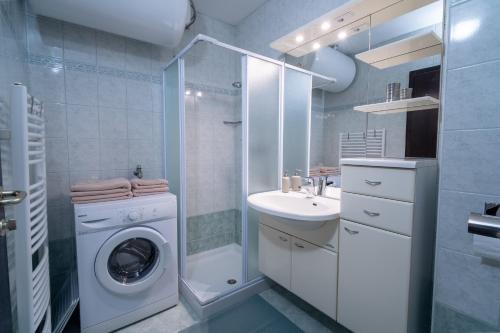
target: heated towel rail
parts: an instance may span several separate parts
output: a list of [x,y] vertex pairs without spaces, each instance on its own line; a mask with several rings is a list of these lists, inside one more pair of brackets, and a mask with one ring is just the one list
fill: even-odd
[[15,206],[15,215],[17,222],[15,253],[17,307],[19,332],[51,332],[49,262],[47,216],[45,134],[45,128],[42,102],[33,97],[28,95],[26,87],[20,84],[16,84],[12,86],[11,101],[11,142],[13,177],[13,187],[27,193],[26,199],[20,204]]

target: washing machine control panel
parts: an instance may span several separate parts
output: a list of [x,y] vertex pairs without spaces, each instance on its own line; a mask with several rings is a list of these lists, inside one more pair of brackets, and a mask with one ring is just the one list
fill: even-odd
[[128,224],[140,223],[146,221],[155,220],[166,217],[167,213],[164,208],[160,207],[157,205],[148,205],[140,207],[133,207],[125,209],[122,209],[119,213],[120,218],[123,224]]

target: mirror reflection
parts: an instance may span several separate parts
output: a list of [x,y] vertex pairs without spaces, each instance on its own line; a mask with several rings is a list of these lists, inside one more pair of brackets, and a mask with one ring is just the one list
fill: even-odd
[[[331,175],[328,182],[340,187],[339,162],[340,158],[359,157],[436,157],[438,122],[438,108],[441,54],[442,18],[442,3],[436,2],[369,29],[345,35],[341,41],[300,58],[286,57],[288,62],[319,74],[333,77],[338,81],[333,84],[312,78],[309,145],[309,176]],[[284,161],[288,158],[284,150]],[[418,49],[410,49],[418,44]],[[284,146],[288,137],[284,136]],[[285,132],[287,124],[285,119]]]

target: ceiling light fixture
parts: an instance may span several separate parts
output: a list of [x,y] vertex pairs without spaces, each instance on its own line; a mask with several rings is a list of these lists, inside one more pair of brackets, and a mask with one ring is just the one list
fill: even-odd
[[196,94],[197,97],[202,97],[202,95],[203,95],[201,91],[198,91]]
[[321,47],[320,43],[316,42],[317,43],[314,43],[312,47],[314,49],[312,50],[317,50]]
[[190,90],[186,90],[185,93],[185,95],[191,95],[191,91]]
[[304,41],[304,36],[302,35],[298,35],[295,37],[295,41],[298,43],[300,43]]
[[326,21],[322,23],[321,28],[324,32],[325,31],[331,28],[330,22]]
[[338,33],[338,38],[342,40],[346,38],[347,37],[347,33],[344,31],[342,31]]

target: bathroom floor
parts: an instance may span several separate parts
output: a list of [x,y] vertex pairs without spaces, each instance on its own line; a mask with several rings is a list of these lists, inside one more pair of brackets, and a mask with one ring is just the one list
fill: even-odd
[[[199,299],[203,302],[205,302],[218,295],[228,290],[235,288],[241,284],[242,276],[242,258],[241,247],[234,243],[225,246],[188,256],[187,263],[187,280],[189,285],[194,291]],[[233,284],[227,282],[230,280],[235,280]]]
[[[338,333],[349,333],[350,331],[338,324],[295,296],[280,287],[276,286],[259,294],[259,299],[251,298],[240,305],[253,313],[246,312],[249,318],[255,319],[263,324],[271,322],[274,324],[266,327],[276,328],[275,330],[269,329],[262,332],[282,332],[281,328],[285,327],[290,328],[285,331],[288,332],[296,327],[300,331],[315,333],[325,333],[329,332]],[[200,323],[196,316],[182,300],[178,306],[162,312],[118,331],[121,333],[126,333],[147,332],[151,333],[160,332],[166,333],[185,332],[212,332],[225,333],[221,331],[221,322]],[[233,307],[226,314],[222,314],[217,317],[227,317],[223,324],[230,325],[234,320],[233,316],[237,316],[238,309]],[[261,307],[265,307],[269,304],[279,315],[269,315],[269,309],[264,316],[260,313]],[[278,318],[282,316],[287,319]]]

